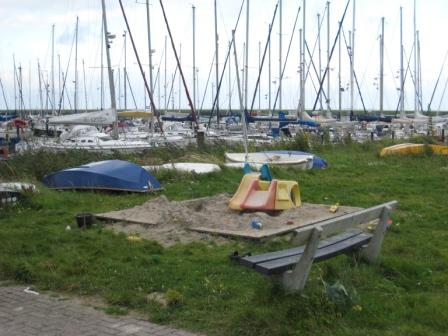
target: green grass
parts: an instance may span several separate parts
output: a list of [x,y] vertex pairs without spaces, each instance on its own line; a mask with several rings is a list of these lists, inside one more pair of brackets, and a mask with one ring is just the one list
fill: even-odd
[[[47,190],[39,184],[40,194],[28,196],[19,206],[0,210],[0,279],[32,284],[38,289],[84,296],[100,296],[109,306],[104,310],[112,314],[124,314],[130,310],[137,310],[156,323],[168,324],[213,335],[445,335],[448,328],[448,157],[431,155],[379,158],[378,153],[383,144],[368,143],[362,144],[312,146],[314,150],[328,160],[330,167],[325,170],[298,171],[293,169],[271,169],[274,177],[298,180],[303,202],[349,205],[365,207],[394,199],[400,203],[393,215],[394,225],[387,233],[379,265],[370,265],[342,256],[314,265],[305,292],[289,296],[257,273],[229,262],[228,255],[233,251],[269,251],[288,246],[283,240],[258,244],[235,240],[221,246],[212,242],[199,242],[165,248],[152,241],[129,242],[124,234],[114,234],[99,222],[91,229],[82,231],[75,228],[74,215],[80,212],[99,212],[125,208],[140,204],[157,195],[123,194]],[[224,169],[219,173],[204,175],[164,172],[157,175],[164,188],[163,193],[170,199],[180,200],[236,191],[242,173],[231,169]],[[88,153],[40,155],[13,158],[7,165],[0,164],[1,179],[25,179],[36,183],[45,174],[53,170],[102,158]],[[144,164],[190,158],[209,159],[215,163],[222,159],[223,147],[218,145],[201,150],[158,149],[138,157],[110,155]],[[339,281],[347,290],[351,299],[344,304],[332,301],[325,292],[324,282],[330,285]],[[165,307],[146,298],[152,292],[166,293],[171,303]]]

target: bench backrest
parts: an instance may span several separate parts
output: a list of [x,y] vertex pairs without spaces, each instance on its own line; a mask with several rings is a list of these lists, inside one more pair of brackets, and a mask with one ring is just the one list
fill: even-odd
[[363,224],[367,223],[380,218],[384,210],[387,209],[390,211],[394,209],[398,203],[396,200],[389,202],[343,215],[318,222],[308,226],[295,230],[294,244],[300,245],[309,240],[310,237],[314,228],[319,227],[322,229],[322,235],[327,236]]

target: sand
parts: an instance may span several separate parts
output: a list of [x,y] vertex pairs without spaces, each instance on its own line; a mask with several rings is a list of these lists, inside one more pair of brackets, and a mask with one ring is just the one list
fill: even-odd
[[[232,195],[226,194],[220,194],[215,196],[183,201],[169,201],[164,195],[148,201],[141,205],[128,209],[99,214],[95,217],[110,221],[114,230],[129,235],[157,241],[163,245],[168,246],[178,243],[186,243],[197,240],[211,240],[222,243],[226,238],[235,237],[260,240],[288,233],[299,227],[305,226],[326,219],[338,216],[358,210],[359,208],[340,206],[336,213],[329,212],[329,205],[304,203],[299,207],[287,210],[267,213],[263,212],[242,212],[229,209],[227,205]],[[254,220],[261,224],[261,229],[253,228],[251,224]]]

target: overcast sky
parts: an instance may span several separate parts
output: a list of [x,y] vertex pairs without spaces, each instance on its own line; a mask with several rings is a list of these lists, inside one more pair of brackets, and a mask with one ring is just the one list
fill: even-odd
[[[0,76],[9,109],[13,109],[19,102],[14,97],[14,57],[17,68],[21,67],[24,107],[40,108],[38,65],[39,60],[44,81],[51,83],[51,26],[55,25],[55,77],[56,99],[59,95],[59,58],[61,71],[67,74],[67,93],[73,107],[74,101],[75,58],[74,41],[76,17],[79,17],[78,47],[78,109],[95,108],[100,108],[101,22],[101,0],[1,0],[0,13]],[[361,96],[355,91],[355,109],[362,109],[362,100],[368,111],[379,108],[379,92],[377,87],[379,72],[379,36],[381,32],[381,17],[385,16],[385,51],[384,56],[385,108],[395,110],[398,105],[400,56],[399,36],[400,6],[403,6],[403,30],[405,57],[409,58],[413,52],[413,0],[356,0],[355,69],[360,86]],[[216,91],[214,66],[208,87],[206,85],[214,54],[214,21],[213,0],[165,0],[164,5],[178,52],[182,57],[182,67],[190,93],[193,94],[192,5],[196,6],[196,64],[198,77],[196,97],[197,105],[209,108],[212,102],[212,90]],[[420,37],[423,107],[427,108],[448,48],[448,44],[443,37],[448,30],[448,2],[444,0],[417,0],[417,27]],[[283,0],[282,57],[284,63],[291,37],[291,48],[283,79],[282,109],[296,109],[299,98],[299,29],[303,28],[303,0]],[[258,72],[259,48],[263,51],[267,40],[268,26],[272,19],[277,0],[249,0],[249,66],[248,102],[252,101]],[[154,70],[154,78],[160,72],[160,88],[156,85],[155,98],[157,107],[164,109],[165,101],[165,38],[167,32],[158,0],[151,0],[150,12]],[[121,76],[125,65],[123,33],[126,29],[118,1],[106,0],[109,31],[117,36],[111,49],[119,107],[124,107],[123,78],[118,79],[118,68]],[[323,21],[321,35],[321,65],[325,69],[327,48],[326,0],[307,0],[306,5],[306,42],[314,53],[313,60],[317,68],[319,63],[317,40],[318,33],[317,14]],[[147,74],[149,74],[145,0],[123,0],[139,54]],[[235,25],[242,0],[218,0],[219,67],[222,71],[232,30]],[[128,37],[127,50],[127,68],[130,84],[127,88],[127,108],[135,108],[131,88],[138,108],[144,107],[144,87],[130,42]],[[279,70],[279,13],[277,13],[271,37],[271,100],[273,105],[278,84]],[[179,88],[178,73],[174,85],[171,81],[175,71],[175,62],[171,45],[168,39],[166,77],[167,96],[173,86],[173,94],[169,106],[179,107]],[[338,74],[339,70],[338,49],[337,44],[330,66],[330,103],[333,110],[338,108]],[[342,66],[342,109],[350,109],[349,84],[349,60],[346,47],[343,41],[341,62]],[[330,45],[332,46],[347,0],[332,0],[330,4]],[[246,3],[244,5],[236,36],[239,69],[243,69],[243,47],[246,31]],[[448,76],[448,70],[444,68],[431,106],[432,110],[448,109],[448,99],[441,99]],[[255,109],[268,107],[268,58],[266,58],[261,77],[261,99],[255,98]],[[316,97],[315,88],[318,84],[316,75],[312,69],[306,83],[306,108],[312,108]],[[414,88],[410,74],[407,75],[405,93],[405,107],[414,110]],[[220,96],[221,109],[229,107],[229,75],[226,71]],[[231,99],[233,108],[238,107],[234,57],[231,61]],[[351,2],[342,28],[348,42],[353,20],[353,7]],[[186,99],[182,87],[180,99],[181,107],[186,108]],[[299,7],[302,7],[293,37],[293,25]],[[3,94],[0,98],[0,109],[6,108]],[[414,62],[411,57],[410,65],[413,76]],[[105,105],[110,105],[110,99],[106,94]],[[66,97],[65,107],[70,106]],[[311,58],[307,55],[308,65]]]

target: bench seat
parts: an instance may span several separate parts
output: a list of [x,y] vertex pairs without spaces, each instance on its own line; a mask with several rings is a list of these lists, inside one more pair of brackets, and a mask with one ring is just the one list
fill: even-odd
[[[294,267],[300,259],[305,250],[306,244],[299,247],[268,253],[252,256],[247,256],[240,259],[240,263],[245,266],[253,269],[265,275],[274,275],[282,273]],[[346,253],[359,248],[369,242],[374,234],[364,232],[358,229],[353,229],[320,241],[314,256],[314,262],[322,261],[343,253]]]
[[[279,281],[286,290],[292,292],[303,291],[313,262],[323,261],[343,253],[347,253],[361,248],[361,257],[371,263],[376,262],[379,255],[384,237],[388,224],[390,212],[397,206],[397,200],[385,203],[332,218],[327,219],[305,226],[294,231],[293,243],[298,245],[306,241],[305,245],[289,249],[252,256],[246,256],[239,258],[240,264],[270,277],[274,281]],[[378,222],[373,233],[364,232],[359,228],[373,221]]]

